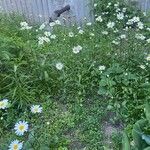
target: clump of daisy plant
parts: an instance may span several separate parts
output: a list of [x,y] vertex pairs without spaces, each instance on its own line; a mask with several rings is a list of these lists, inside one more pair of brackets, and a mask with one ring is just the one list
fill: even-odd
[[16,123],[14,129],[15,129],[15,133],[20,136],[24,135],[24,133],[28,131],[29,127],[28,122],[22,121],[18,121],[20,122]]

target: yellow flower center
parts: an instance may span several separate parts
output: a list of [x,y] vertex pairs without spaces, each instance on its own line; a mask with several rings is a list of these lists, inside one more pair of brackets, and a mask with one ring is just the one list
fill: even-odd
[[38,112],[38,108],[35,108],[34,111],[37,112]]
[[18,146],[19,145],[15,144],[14,143],[13,150],[18,150]]
[[4,102],[0,102],[0,107],[3,107],[4,106]]
[[20,125],[19,128],[22,132],[23,131],[25,127],[23,126],[25,125]]

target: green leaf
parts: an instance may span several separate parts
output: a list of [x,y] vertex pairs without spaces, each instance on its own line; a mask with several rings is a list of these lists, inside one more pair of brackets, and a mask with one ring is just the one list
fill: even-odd
[[148,147],[143,150],[150,150],[150,147]]
[[148,102],[147,101],[145,108],[146,119],[147,119],[149,123],[150,125],[150,106]]
[[123,138],[122,142],[123,146],[123,150],[131,150],[129,139],[126,133],[124,131],[123,136]]
[[150,135],[147,135],[143,134],[142,137],[143,141],[144,139],[145,141],[149,146],[150,144]]
[[142,120],[137,121],[134,125],[133,127],[132,134],[135,145],[138,149],[139,150],[143,150],[143,148],[147,147],[147,145],[143,139],[142,138],[142,134],[143,136],[142,130],[145,126],[147,124],[147,120],[142,119]]

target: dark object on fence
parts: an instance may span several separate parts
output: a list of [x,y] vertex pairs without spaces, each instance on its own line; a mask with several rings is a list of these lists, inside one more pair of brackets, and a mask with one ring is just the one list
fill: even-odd
[[51,17],[49,19],[49,23],[54,21],[57,20],[58,16],[59,18],[61,14],[65,12],[70,10],[70,5],[66,5],[66,6],[59,10],[55,10]]

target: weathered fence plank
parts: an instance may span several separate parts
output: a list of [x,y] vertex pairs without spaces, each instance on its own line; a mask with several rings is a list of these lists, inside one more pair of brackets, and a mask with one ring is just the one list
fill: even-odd
[[66,5],[69,4],[71,7],[70,12],[64,13],[60,18],[60,20],[66,24],[70,24],[76,22],[81,23],[84,17],[85,18],[86,16],[87,20],[91,20],[92,18],[90,15],[90,9],[89,5],[88,5],[91,0],[0,0],[0,6],[3,12],[8,14],[11,13],[15,12],[24,16],[24,18],[29,20],[30,21],[34,22],[38,22],[42,23],[46,21],[48,21],[49,17],[52,15],[55,10],[60,9]]

